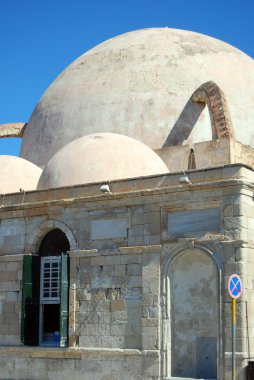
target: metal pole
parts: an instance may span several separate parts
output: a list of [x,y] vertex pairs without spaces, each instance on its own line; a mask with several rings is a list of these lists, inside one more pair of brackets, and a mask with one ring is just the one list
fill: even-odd
[[236,371],[235,354],[235,349],[236,331],[236,299],[234,298],[232,298],[232,380],[235,380],[236,378]]

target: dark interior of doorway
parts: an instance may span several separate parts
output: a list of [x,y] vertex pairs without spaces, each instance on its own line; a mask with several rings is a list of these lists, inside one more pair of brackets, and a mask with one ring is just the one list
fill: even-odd
[[48,343],[54,345],[59,345],[59,332],[60,328],[59,324],[60,318],[60,304],[46,304],[44,305],[43,306],[43,344]]

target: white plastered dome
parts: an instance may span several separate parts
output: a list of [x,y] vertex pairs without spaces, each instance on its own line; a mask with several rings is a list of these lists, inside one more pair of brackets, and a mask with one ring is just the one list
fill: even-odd
[[20,189],[27,191],[36,189],[39,178],[43,170],[32,163],[24,159],[14,156],[0,155],[0,194],[4,194],[18,192],[20,191]]
[[155,152],[144,144],[132,138],[118,134],[106,133],[99,133],[82,137],[73,141],[57,152],[50,160],[44,169],[38,184],[38,189],[50,188],[98,182],[109,181],[120,179],[169,173],[165,164]]
[[47,90],[37,105],[29,121],[25,131],[21,151],[21,156],[43,167],[56,152],[70,142],[85,135],[101,132],[119,133],[136,139],[157,150],[167,144],[175,145],[170,140],[170,132],[175,128],[181,135],[181,131],[191,130],[191,134],[182,144],[211,140],[212,136],[209,113],[206,107],[199,116],[198,108],[202,106],[190,100],[192,94],[204,83],[211,81],[215,82],[225,94],[235,131],[236,140],[254,147],[254,135],[253,131],[254,119],[254,63],[252,59],[237,49],[223,42],[204,35],[188,31],[164,28],[153,28],[130,32],[108,40],[92,49],[81,56],[63,71]]

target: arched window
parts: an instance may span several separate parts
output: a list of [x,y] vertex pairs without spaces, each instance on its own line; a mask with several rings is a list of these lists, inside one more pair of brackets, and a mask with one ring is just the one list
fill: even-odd
[[23,272],[22,332],[22,341],[26,345],[58,346],[65,347],[68,343],[68,299],[69,281],[68,256],[67,252],[70,248],[69,242],[65,234],[59,229],[54,229],[45,235],[40,245],[37,255],[24,255]]

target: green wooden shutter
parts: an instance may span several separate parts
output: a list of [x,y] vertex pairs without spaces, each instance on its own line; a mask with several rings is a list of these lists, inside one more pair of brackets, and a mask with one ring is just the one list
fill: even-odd
[[61,284],[60,307],[60,347],[67,347],[68,345],[68,314],[69,292],[69,261],[68,254],[66,253],[62,253],[61,256]]
[[39,297],[40,275],[40,258],[37,256],[28,255],[24,255],[23,262],[23,279],[22,302],[21,325],[21,340],[24,345],[38,345],[39,333]]

